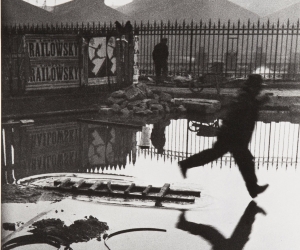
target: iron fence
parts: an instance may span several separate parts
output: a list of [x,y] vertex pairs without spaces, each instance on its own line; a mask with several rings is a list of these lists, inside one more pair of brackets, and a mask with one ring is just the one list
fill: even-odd
[[250,73],[259,73],[268,79],[280,79],[299,80],[300,67],[299,28],[299,19],[297,23],[291,23],[281,24],[278,20],[277,24],[271,23],[260,23],[260,21],[253,23],[231,23],[229,20],[227,24],[215,23],[204,23],[200,22],[182,23],[141,23],[136,26],[140,39],[140,70],[142,74],[154,75],[154,66],[152,60],[152,52],[156,44],[164,37],[168,39],[169,55],[168,63],[170,75],[179,75],[190,74],[197,76],[207,73],[213,70],[215,65],[219,65],[218,70],[220,73],[237,78],[245,78]]
[[[156,44],[164,37],[168,38],[169,56],[168,60],[169,66],[169,75],[181,75],[190,74],[194,76],[200,76],[215,69],[214,65],[218,65],[217,70],[227,76],[238,78],[244,78],[250,73],[261,73],[266,79],[290,80],[294,81],[300,79],[300,49],[299,40],[300,20],[295,23],[279,23],[261,22],[235,23],[228,21],[227,23],[199,22],[182,23],[176,22],[133,23],[135,34],[139,35],[139,61],[140,73],[143,75],[154,75],[154,66],[152,58],[152,52]],[[108,34],[113,34],[116,30],[113,24],[100,23],[72,24],[40,25],[23,25],[7,26],[2,28],[2,33],[3,37],[15,34],[76,34],[86,36],[104,36]]]

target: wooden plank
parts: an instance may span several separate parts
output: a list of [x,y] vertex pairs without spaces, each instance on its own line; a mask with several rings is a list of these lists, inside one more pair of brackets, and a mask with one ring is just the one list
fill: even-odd
[[91,187],[90,186],[88,190],[90,191],[94,191],[104,183],[101,181],[96,181]]
[[67,178],[62,180],[61,179],[61,183],[57,186],[60,188],[63,188],[67,186],[71,181],[71,178]]
[[163,200],[165,201],[180,202],[185,202],[192,203],[196,200],[195,199],[194,197],[178,197],[164,196],[162,200],[162,198],[157,196],[158,195],[152,195],[144,196],[140,194],[134,193],[131,194],[131,193],[126,196],[125,194],[121,192],[117,192],[109,193],[107,191],[101,190],[95,190],[94,193],[95,194],[113,197],[116,198],[124,198],[139,199],[143,199],[143,200],[147,199],[160,202]]
[[171,194],[180,195],[191,196],[200,197],[201,192],[200,191],[184,190],[172,190],[170,189],[168,193]]
[[[59,178],[55,180],[54,181],[54,186],[58,186],[59,185],[67,179],[64,177],[60,178]],[[68,179],[70,179],[69,177]]]
[[[175,189],[177,190],[169,189],[168,194],[180,195],[191,196],[200,197],[201,192],[199,191],[187,190],[183,190]],[[141,192],[147,188],[146,186],[136,186],[135,189],[137,192]],[[159,193],[161,189],[162,188],[156,187],[152,187],[151,185],[151,192],[155,193]],[[116,188],[118,185],[119,184],[116,184]]]
[[162,202],[164,196],[166,195],[170,188],[170,184],[168,184],[166,183],[161,189],[157,197],[158,197],[158,198],[155,203],[155,206],[159,206],[158,207],[162,206],[161,202]]
[[146,197],[146,198],[150,197],[149,198],[157,201],[158,203],[164,201],[181,202],[188,202],[190,203],[195,201],[195,198],[193,197],[178,197],[164,196],[163,198],[152,195],[150,195]]
[[72,187],[72,189],[77,189],[81,187],[85,182],[85,179],[80,179],[79,181],[75,183]]
[[[157,206],[161,206],[161,202],[163,201],[180,202],[194,203],[196,198],[192,197],[173,197],[169,195],[165,195],[164,197],[160,197],[155,194],[148,195],[144,195],[136,193],[130,193],[127,195],[124,194],[124,192],[110,192],[106,190],[96,190],[96,188],[95,187],[100,185],[103,184],[99,182],[97,184],[93,184],[94,188],[86,189],[76,189],[76,192],[80,192],[83,194],[90,194],[90,191],[93,191],[93,195],[106,196],[117,198],[126,198],[137,199],[146,200],[144,199],[156,201],[155,205]],[[54,190],[58,188],[59,187],[50,186],[46,186],[43,188]],[[68,190],[70,189],[64,188],[62,189],[64,190]]]
[[167,183],[165,184],[164,185],[161,189],[158,195],[158,197],[162,198],[163,197],[166,195],[170,188],[170,184]]
[[124,192],[125,195],[128,195],[133,188],[135,187],[135,183],[131,183],[131,184]]
[[152,185],[148,185],[142,192],[142,195],[145,196],[147,195],[152,187]]
[[111,187],[111,181],[107,182],[107,188],[109,193],[114,193],[114,192]]

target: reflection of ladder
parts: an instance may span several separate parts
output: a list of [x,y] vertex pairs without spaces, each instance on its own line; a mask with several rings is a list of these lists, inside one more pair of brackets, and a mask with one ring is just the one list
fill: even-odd
[[47,182],[44,182],[48,184],[42,187],[49,189],[53,189],[57,190],[66,191],[84,194],[102,196],[116,198],[132,199],[147,200],[151,200],[156,201],[156,204],[163,201],[178,202],[195,203],[195,197],[200,197],[200,191],[184,190],[170,189],[170,184],[165,184],[161,187],[153,187],[152,185],[144,186],[139,186],[132,182],[128,183],[114,183],[110,181],[95,180],[67,178],[62,178],[60,179],[54,180],[52,185]]

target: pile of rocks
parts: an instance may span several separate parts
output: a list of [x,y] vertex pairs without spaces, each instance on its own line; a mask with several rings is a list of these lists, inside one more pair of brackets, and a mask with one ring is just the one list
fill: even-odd
[[154,92],[143,83],[138,83],[130,86],[124,90],[119,90],[112,93],[106,101],[107,105],[105,106],[101,106],[99,112],[102,114],[106,114],[108,115],[114,113],[126,115],[148,115],[152,114],[175,113],[179,113],[186,112],[186,108],[181,104],[175,101],[171,95],[167,93],[160,91]]

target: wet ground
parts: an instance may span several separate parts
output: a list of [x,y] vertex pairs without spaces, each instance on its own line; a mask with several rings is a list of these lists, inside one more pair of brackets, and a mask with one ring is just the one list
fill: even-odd
[[[44,116],[63,115],[93,113],[97,113],[99,105],[103,104],[104,100],[109,96],[109,93],[103,93],[98,91],[88,92],[84,89],[79,89],[74,93],[62,94],[36,95],[19,97],[5,98],[2,101],[2,119],[20,119],[35,118]],[[221,88],[220,97],[218,96],[215,88],[205,88],[199,93],[194,93],[188,88],[177,87],[173,85],[172,86],[160,85],[158,86],[152,83],[145,82],[152,90],[168,92],[174,97],[187,98],[204,98],[220,100],[225,104],[237,93],[239,86],[231,87],[225,86]],[[272,105],[276,107],[280,106],[284,106],[300,102],[300,91],[298,82],[291,83],[287,82],[281,83],[267,83],[269,84],[263,91],[263,93],[267,93],[271,98]]]
[[[215,131],[222,121],[216,116],[195,118],[160,119],[145,123],[141,121],[125,126],[103,123],[103,117],[84,117],[88,119],[93,118],[93,122],[80,122],[77,117],[65,119],[38,120],[33,123],[14,128],[12,137],[6,130],[6,143],[13,142],[12,161],[7,157],[8,151],[5,152],[6,176],[2,179],[8,183],[16,183],[22,179],[39,174],[55,174],[64,173],[65,177],[72,173],[89,178],[101,177],[125,179],[129,177],[146,184],[161,185],[168,183],[173,187],[185,188],[201,191],[201,197],[196,199],[194,204],[185,205],[162,202],[163,207],[155,207],[153,201],[144,202],[137,200],[111,199],[81,195],[58,193],[54,194],[55,198],[40,189],[16,189],[13,185],[15,199],[6,199],[2,207],[2,222],[21,222],[25,223],[15,232],[1,230],[3,242],[28,234],[29,226],[38,221],[49,219],[59,219],[68,227],[78,220],[86,220],[91,215],[101,222],[106,222],[109,228],[106,232],[110,235],[121,230],[141,228],[151,229],[154,231],[133,231],[117,235],[102,241],[93,236],[86,241],[71,244],[72,249],[220,249],[297,250],[300,244],[299,234],[300,226],[300,199],[298,194],[300,186],[299,162],[300,158],[300,126],[290,115],[278,122],[278,115],[263,117],[258,122],[249,148],[256,158],[256,172],[260,184],[271,184],[266,191],[253,201],[247,192],[239,171],[230,155],[226,155],[217,161],[200,168],[188,170],[187,179],[183,179],[177,165],[178,160],[211,146],[215,139]],[[34,245],[38,249],[55,249],[48,244]],[[31,244],[19,249],[35,249]],[[33,198],[27,200],[19,197]]]

